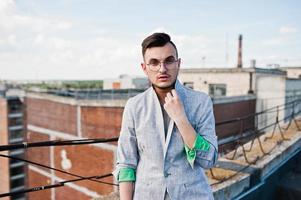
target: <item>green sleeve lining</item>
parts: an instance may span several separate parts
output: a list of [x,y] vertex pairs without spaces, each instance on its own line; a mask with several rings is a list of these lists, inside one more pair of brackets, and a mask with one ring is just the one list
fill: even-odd
[[118,179],[119,182],[134,182],[136,179],[135,170],[131,168],[121,168],[119,172]]
[[190,149],[185,143],[185,146],[184,146],[187,158],[188,161],[192,168],[196,157],[196,150],[209,151],[210,147],[210,143],[204,139],[201,135],[197,134],[197,136],[192,149]]

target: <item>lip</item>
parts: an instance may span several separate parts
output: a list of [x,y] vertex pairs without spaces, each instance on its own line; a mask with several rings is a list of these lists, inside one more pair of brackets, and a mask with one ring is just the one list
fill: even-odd
[[156,78],[160,81],[166,81],[171,77],[168,75],[161,75]]

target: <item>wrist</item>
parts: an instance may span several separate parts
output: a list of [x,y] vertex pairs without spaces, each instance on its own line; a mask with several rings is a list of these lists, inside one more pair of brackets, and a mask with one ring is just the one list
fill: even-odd
[[188,118],[185,116],[187,115],[183,116],[179,116],[178,118],[175,118],[174,122],[175,122],[177,126],[183,126],[184,124],[184,126],[188,124],[189,122]]

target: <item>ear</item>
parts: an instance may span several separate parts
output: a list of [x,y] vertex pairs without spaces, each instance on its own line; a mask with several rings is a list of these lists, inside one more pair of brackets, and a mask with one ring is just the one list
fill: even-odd
[[178,67],[180,70],[181,62],[181,58],[179,58],[178,61]]
[[147,74],[148,76],[146,67],[145,63],[141,63],[141,67],[143,71],[145,74],[146,76]]

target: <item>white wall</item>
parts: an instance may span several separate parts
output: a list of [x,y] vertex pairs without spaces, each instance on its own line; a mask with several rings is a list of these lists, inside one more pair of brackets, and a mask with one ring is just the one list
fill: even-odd
[[147,89],[148,85],[148,79],[145,77],[142,78],[138,77],[134,77],[127,75],[123,75],[116,79],[105,79],[103,82],[103,89],[113,89],[113,83],[115,82],[119,82],[120,84],[120,89],[132,89],[141,88],[144,84]]
[[127,89],[134,88],[133,82],[133,78],[132,78],[128,76],[124,77],[123,76],[120,80],[121,84],[121,89]]
[[[275,107],[279,105],[284,105],[285,103],[285,98],[286,78],[285,76],[266,74],[256,74],[256,91],[257,99],[256,112],[260,112],[267,109]],[[259,120],[257,121],[261,122],[259,125],[259,129],[274,123],[277,115],[276,108],[273,112],[267,113],[259,116]],[[284,107],[279,107],[279,120],[282,120],[284,117]],[[274,128],[272,127],[266,130],[271,130]]]
[[207,73],[180,73],[179,75],[179,79],[182,83],[187,82],[193,82],[194,88],[194,90],[202,91],[208,94],[209,92],[209,84],[226,84],[226,96],[233,96],[244,95],[248,94],[249,88],[249,73],[247,72],[239,72],[231,73],[227,72],[219,73],[214,72],[211,72]]
[[103,81],[103,88],[104,90],[113,89],[113,82],[118,82],[121,80],[117,79],[106,79],[104,80]]
[[297,68],[284,68],[281,70],[285,70],[287,73],[287,77],[290,78],[300,78],[301,74],[301,67]]

